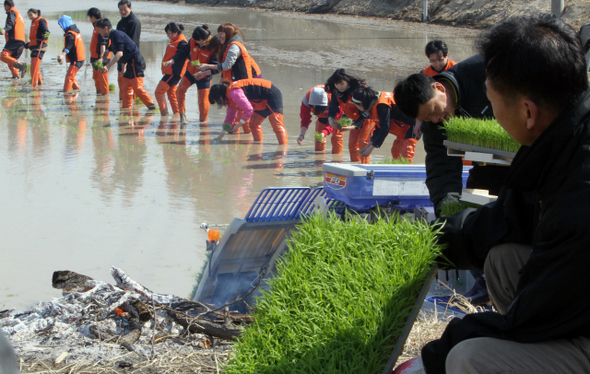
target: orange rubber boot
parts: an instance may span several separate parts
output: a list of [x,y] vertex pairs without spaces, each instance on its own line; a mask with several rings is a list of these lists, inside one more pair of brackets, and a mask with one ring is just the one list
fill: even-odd
[[360,133],[360,130],[355,129],[350,131],[348,144],[349,148],[350,158],[352,162],[357,162],[361,161],[361,157],[359,153],[358,142],[359,137]]
[[186,113],[186,106],[185,102],[186,94],[187,90],[191,87],[192,83],[189,80],[189,79],[183,76],[180,81],[178,85],[177,91],[177,95],[179,110],[180,113]]
[[[123,73],[122,72],[118,72],[118,76],[119,96],[119,100],[125,102],[125,98],[124,95],[126,95],[125,91],[127,88],[128,82],[124,81],[129,79],[123,77]],[[123,108],[127,108],[124,103]]]
[[255,112],[251,117],[249,121],[250,129],[253,136],[254,141],[263,141],[263,132],[261,128],[261,124],[264,120],[264,118]]
[[331,133],[332,154],[342,154],[343,150],[343,146],[344,140],[343,141],[344,134],[343,132],[337,129],[336,128],[332,134]]
[[135,100],[135,97],[139,97],[146,107],[150,107],[154,105],[154,102],[151,96],[147,92],[144,88],[143,83],[143,77],[137,77],[129,80],[131,86],[133,90],[132,95],[132,100]]
[[119,83],[119,90],[120,88],[119,96],[122,100],[122,107],[126,109],[131,109],[133,106],[133,88],[131,84],[131,79],[126,78],[122,78],[122,79]]
[[[370,142],[370,138],[373,132],[376,123],[372,120],[365,120],[360,130],[358,141],[358,145],[359,149],[365,148]],[[370,155],[368,156],[361,156],[361,163],[366,164],[370,163]]]
[[284,126],[283,119],[283,114],[277,113],[271,113],[268,117],[274,132],[280,145],[284,145],[288,144],[288,136]]
[[68,92],[72,90],[73,89],[79,89],[79,87],[75,78],[77,73],[79,69],[75,64],[71,64],[68,69],[66,75],[64,83],[63,92]]
[[179,108],[176,91],[177,91],[177,85],[173,85],[175,86],[170,86],[167,92],[168,99],[170,103],[171,111],[172,109],[173,114],[175,114],[179,113]]
[[170,87],[167,83],[161,80],[160,81],[155,91],[156,102],[157,100],[161,115],[165,115],[168,114],[168,110],[165,97],[166,93]]
[[40,63],[40,59],[37,57],[33,58],[31,58],[31,71],[30,69],[31,75],[31,86],[33,87],[37,87],[41,80],[40,77],[40,71],[39,67]]
[[208,88],[206,89],[199,89],[198,92],[199,115],[201,123],[202,122],[206,122],[208,118],[208,114],[210,106],[209,99],[208,101],[209,95],[209,90]]
[[95,82],[95,86],[97,93],[104,94],[102,95],[107,95],[109,92],[108,73],[102,74],[99,70],[93,69],[93,79]]
[[14,65],[18,60],[14,58],[11,56],[11,52],[7,50],[3,50],[1,54],[0,55],[0,60],[8,65],[13,77],[17,77],[17,79],[20,75],[20,73],[18,69],[14,67]]
[[[325,150],[325,143],[326,142],[320,143],[315,140],[315,133],[314,134],[314,138],[315,146],[314,150],[317,152],[324,152]],[[316,120],[315,128],[315,132],[320,133],[325,127],[325,125],[318,120]]]

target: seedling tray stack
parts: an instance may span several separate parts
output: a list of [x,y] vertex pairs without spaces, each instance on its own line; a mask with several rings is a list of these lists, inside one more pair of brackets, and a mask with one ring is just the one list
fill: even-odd
[[445,129],[447,136],[447,140],[443,143],[447,146],[449,155],[463,156],[466,160],[501,165],[509,165],[520,147],[520,145],[506,133],[504,129],[494,120],[454,117],[450,121],[445,123]]

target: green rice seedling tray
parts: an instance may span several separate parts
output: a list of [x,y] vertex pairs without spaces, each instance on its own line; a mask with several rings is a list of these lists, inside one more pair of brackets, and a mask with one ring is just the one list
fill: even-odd
[[468,160],[500,165],[510,165],[516,153],[512,152],[477,146],[445,140],[443,144],[447,147],[448,154],[454,156],[461,156]]
[[312,214],[298,225],[289,243],[288,253],[277,262],[277,275],[268,282],[268,288],[257,301],[254,313],[255,320],[244,332],[235,347],[235,354],[223,370],[224,374],[319,373],[358,374],[391,373],[433,278],[435,260],[440,254],[440,247],[435,243],[438,230],[422,222],[399,216],[370,223],[354,215],[343,221],[330,213],[327,217]]

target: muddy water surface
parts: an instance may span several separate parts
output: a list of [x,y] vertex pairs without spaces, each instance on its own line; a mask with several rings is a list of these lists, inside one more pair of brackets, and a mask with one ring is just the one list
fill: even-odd
[[[343,67],[366,78],[375,89],[391,91],[396,80],[423,67],[426,63],[422,48],[427,41],[439,37],[447,40],[456,61],[472,55],[473,31],[350,17],[312,17],[292,14],[221,8],[207,8],[151,2],[133,2],[133,9],[142,22],[141,50],[148,64],[144,86],[152,94],[161,77],[160,62],[168,40],[162,28],[171,21],[184,23],[189,36],[195,26],[207,23],[214,29],[222,22],[232,22],[243,28],[249,49],[261,66],[264,78],[270,79],[282,90],[285,106],[285,122],[290,138],[288,147],[279,146],[267,122],[263,124],[265,135],[264,143],[252,143],[250,135],[231,135],[220,143],[213,140],[219,133],[226,111],[212,107],[208,124],[198,124],[197,91],[191,87],[187,96],[189,125],[180,127],[175,117],[162,117],[141,107],[131,118],[120,116],[117,94],[106,97],[96,97],[89,65],[84,66],[77,76],[82,88],[76,98],[68,98],[59,93],[66,69],[55,61],[63,45],[63,33],[55,21],[64,13],[72,16],[88,46],[92,28],[84,17],[88,2],[50,0],[45,2],[21,1],[16,6],[23,14],[31,7],[40,8],[50,24],[51,36],[49,48],[41,66],[44,83],[40,91],[32,92],[25,79],[14,85],[4,64],[0,64],[0,166],[3,175],[0,181],[0,308],[22,308],[59,295],[50,285],[53,271],[67,269],[110,281],[109,266],[119,267],[142,284],[158,292],[189,296],[195,276],[204,262],[206,233],[198,227],[202,223],[227,224],[235,217],[243,217],[258,194],[264,187],[313,186],[321,184],[321,164],[325,161],[349,162],[348,151],[339,156],[314,153],[311,129],[303,146],[297,145],[300,100],[309,88],[325,81],[336,68]],[[92,3],[116,23],[120,19],[115,2],[99,0]],[[392,139],[387,139],[384,147],[373,152],[374,161],[388,157]],[[423,162],[424,154],[420,143],[416,158],[417,164]],[[116,81],[114,70],[109,79]]]

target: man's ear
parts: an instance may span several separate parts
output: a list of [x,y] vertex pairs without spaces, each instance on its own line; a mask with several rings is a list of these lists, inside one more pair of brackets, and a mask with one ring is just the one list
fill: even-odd
[[445,93],[446,91],[446,89],[442,83],[438,82],[434,82],[432,85],[435,91],[440,91],[438,92]]
[[524,108],[523,108],[526,112],[526,127],[528,131],[533,131],[534,127],[538,124],[540,114],[538,105],[534,101],[525,98],[523,101]]

